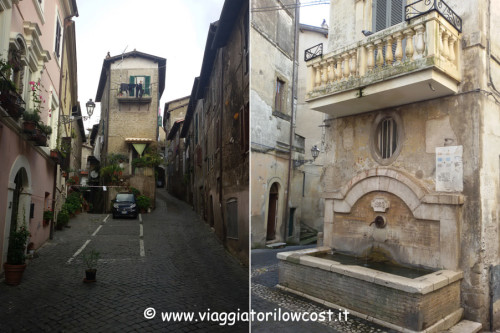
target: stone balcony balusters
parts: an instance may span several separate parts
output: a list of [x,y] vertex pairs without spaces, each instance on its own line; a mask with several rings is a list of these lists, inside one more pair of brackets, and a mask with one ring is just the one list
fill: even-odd
[[[340,116],[358,113],[456,93],[458,84],[461,80],[459,43],[461,34],[437,12],[433,11],[408,22],[404,22],[369,36],[352,45],[338,49],[308,62],[309,80],[306,98],[313,109]],[[389,96],[382,98],[386,94],[399,92],[413,97],[399,99]],[[371,95],[376,103],[356,101],[360,96],[368,99]]]

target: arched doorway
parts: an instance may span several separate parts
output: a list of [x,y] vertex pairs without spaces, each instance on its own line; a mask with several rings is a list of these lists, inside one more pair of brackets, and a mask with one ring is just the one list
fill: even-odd
[[272,184],[269,195],[268,215],[267,224],[267,231],[266,240],[274,240],[276,237],[277,218],[278,214],[279,185],[276,182]]
[[20,200],[24,182],[23,180],[25,172],[24,168],[21,168],[17,173],[14,181],[15,187],[13,188],[12,207],[12,212],[10,222],[10,230],[16,230],[19,224],[18,221],[23,218],[22,212],[20,212]]
[[29,160],[21,154],[15,161],[10,169],[9,178],[9,183],[7,197],[5,216],[3,226],[3,238],[0,245],[1,253],[0,260],[5,263],[9,241],[10,231],[24,224],[29,228],[28,223],[29,222],[31,197],[31,174]]

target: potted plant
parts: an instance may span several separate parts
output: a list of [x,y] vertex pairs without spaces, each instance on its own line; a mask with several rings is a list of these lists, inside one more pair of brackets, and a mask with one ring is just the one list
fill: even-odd
[[137,207],[138,207],[141,213],[145,213],[150,206],[150,198],[144,195],[139,195],[136,200]]
[[25,133],[30,133],[30,134],[34,132],[40,120],[40,116],[38,111],[35,110],[34,112],[27,112],[23,113],[23,128]]
[[50,221],[53,220],[53,211],[49,210],[45,210],[43,214],[43,225],[45,226],[49,225]]
[[39,124],[39,127],[40,129],[47,137],[51,135],[52,133],[52,127],[48,125],[43,124]]
[[11,230],[9,238],[9,242],[7,254],[7,260],[4,265],[5,275],[5,280],[6,284],[13,285],[18,285],[22,278],[23,273],[26,267],[25,258],[26,260],[26,246],[28,238],[30,234],[25,225],[23,225],[17,229]]
[[91,251],[84,254],[83,257],[84,262],[86,266],[86,277],[83,282],[95,282],[96,280],[97,263],[100,255],[100,253],[92,249]]
[[58,213],[57,218],[56,225],[56,229],[60,230],[64,229],[62,228],[67,225],[69,221],[70,217],[70,216],[67,210],[63,209]]

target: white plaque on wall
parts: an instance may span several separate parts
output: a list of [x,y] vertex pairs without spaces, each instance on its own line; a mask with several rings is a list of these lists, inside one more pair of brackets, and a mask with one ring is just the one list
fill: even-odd
[[380,197],[376,197],[371,201],[371,205],[374,211],[377,212],[386,212],[386,210],[390,207],[390,203],[386,198]]
[[463,191],[463,162],[462,158],[463,152],[463,146],[448,146],[444,147],[436,147],[436,191],[447,192],[459,192]]

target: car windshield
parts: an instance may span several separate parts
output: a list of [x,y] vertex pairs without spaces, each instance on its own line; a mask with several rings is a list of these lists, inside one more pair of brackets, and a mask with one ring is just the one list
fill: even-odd
[[117,194],[116,198],[116,202],[134,202],[134,196],[133,194],[129,194],[125,193],[126,194]]

